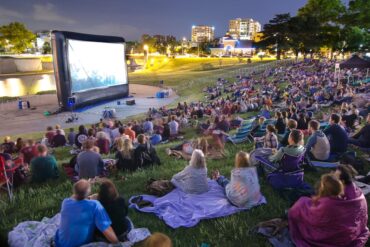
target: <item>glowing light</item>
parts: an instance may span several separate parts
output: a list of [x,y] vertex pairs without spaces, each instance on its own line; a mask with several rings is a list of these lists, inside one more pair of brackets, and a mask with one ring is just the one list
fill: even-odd
[[99,88],[116,85],[127,84],[125,60],[125,55],[124,45],[120,43],[105,43],[86,41],[70,40],[68,42],[68,48],[69,54],[68,59],[70,70],[71,80],[72,78],[71,91],[74,92],[88,90],[92,88]]
[[168,58],[165,58],[164,61],[166,64],[168,62]]
[[147,46],[146,43],[143,47],[144,50],[147,51],[149,50],[148,44]]
[[35,89],[36,93],[38,92],[45,91],[54,90],[56,89],[55,82],[56,81],[52,80],[51,75],[44,75],[43,74],[42,79],[38,80],[36,86],[35,84]]

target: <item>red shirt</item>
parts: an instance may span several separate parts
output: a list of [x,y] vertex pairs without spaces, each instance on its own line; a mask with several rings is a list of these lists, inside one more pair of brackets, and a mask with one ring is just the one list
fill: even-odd
[[33,158],[37,155],[36,150],[36,146],[30,146],[32,147],[27,146],[29,147],[25,147],[20,150],[20,152],[23,156],[24,163],[30,164],[30,162],[32,159]]
[[124,133],[129,136],[129,138],[133,141],[135,140],[136,136],[135,130],[134,132],[132,129],[126,128]]

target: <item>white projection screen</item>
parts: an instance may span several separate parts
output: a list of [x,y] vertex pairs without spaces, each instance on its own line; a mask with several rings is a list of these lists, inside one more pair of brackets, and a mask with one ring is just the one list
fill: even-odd
[[96,42],[75,40],[71,39],[67,40],[68,48],[68,60],[70,72],[71,84],[71,92],[73,93],[95,89],[125,84],[127,84],[127,74],[125,62],[125,48],[124,44]]
[[[58,101],[62,109],[71,109],[71,107],[89,106],[101,102],[127,97],[129,93],[129,83],[128,79],[125,49],[125,41],[123,37],[96,35],[62,31],[52,31],[52,44],[54,71],[56,81]],[[75,104],[71,105],[69,100],[72,96],[75,100]]]

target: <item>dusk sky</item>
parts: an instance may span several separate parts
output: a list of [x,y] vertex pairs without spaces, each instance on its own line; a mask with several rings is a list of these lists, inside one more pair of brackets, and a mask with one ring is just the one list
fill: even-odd
[[153,34],[170,34],[179,38],[186,37],[190,39],[191,25],[202,24],[215,26],[216,37],[224,35],[228,27],[228,20],[238,17],[253,18],[264,24],[276,14],[289,12],[294,15],[306,2],[306,0],[51,0],[47,1],[29,0],[1,0],[0,7],[0,25],[13,21],[19,21],[25,23],[27,27],[33,30],[57,30],[72,31],[105,35],[115,35],[122,36],[128,40],[138,40],[143,33]]

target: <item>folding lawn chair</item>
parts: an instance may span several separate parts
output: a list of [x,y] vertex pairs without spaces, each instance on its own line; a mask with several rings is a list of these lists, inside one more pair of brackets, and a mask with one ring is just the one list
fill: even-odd
[[273,171],[267,175],[267,180],[272,187],[276,189],[289,188],[296,188],[300,187],[304,185],[303,176],[304,178],[304,172],[301,166],[304,159],[304,153],[298,156],[295,156],[284,154],[280,162],[278,167],[273,163],[261,156],[256,156],[255,159],[261,163],[265,168],[264,170]]
[[15,166],[9,169],[6,168],[6,163],[3,157],[0,157],[0,188],[6,191],[8,195],[9,199],[9,201],[12,201],[14,197],[13,194],[13,175],[15,171],[19,166],[15,165]]

